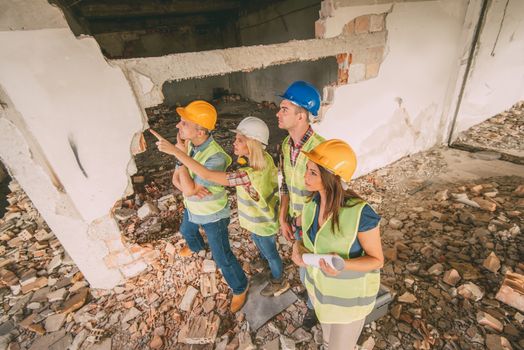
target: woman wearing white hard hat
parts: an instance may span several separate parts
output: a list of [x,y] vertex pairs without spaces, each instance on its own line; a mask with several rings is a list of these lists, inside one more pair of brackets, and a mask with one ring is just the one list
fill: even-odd
[[[356,168],[356,157],[351,147],[342,140],[331,139],[323,142],[308,152],[302,151],[308,159],[305,176],[306,189],[314,194],[304,206],[302,213],[303,240],[294,242],[292,258],[297,265],[306,268],[305,285],[314,307],[315,312],[322,327],[325,348],[331,350],[345,350],[354,349],[367,316],[373,309],[380,284],[380,270],[384,260],[381,243],[379,225],[380,218],[368,204],[352,191],[347,186]],[[304,253],[337,255],[333,257],[320,259],[320,265],[306,265],[303,259]],[[328,263],[337,259],[339,264]]]
[[220,185],[237,187],[237,195],[238,211],[240,226],[249,231],[254,242],[263,257],[268,263],[272,277],[267,285],[260,293],[264,296],[277,296],[285,292],[290,286],[289,282],[283,277],[283,264],[276,246],[276,234],[279,228],[278,219],[278,171],[271,156],[264,150],[268,143],[269,137],[269,130],[265,122],[258,118],[249,116],[243,119],[235,129],[236,137],[234,144],[234,154],[240,158],[246,157],[248,162],[246,166],[232,172],[214,171],[206,168],[190,157],[178,147],[169,147],[169,153],[173,155],[191,171],[202,178]]

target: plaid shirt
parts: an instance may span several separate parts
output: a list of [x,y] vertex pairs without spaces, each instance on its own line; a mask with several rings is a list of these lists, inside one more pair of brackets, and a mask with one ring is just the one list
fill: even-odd
[[[309,139],[314,133],[314,132],[310,125],[309,127],[301,139],[298,144],[295,145],[291,136],[288,141],[290,147],[290,161],[293,167],[295,165],[297,160],[303,146]],[[286,182],[284,170],[284,156],[281,152],[280,157],[280,171],[282,175],[282,183],[280,191],[281,195],[288,195],[289,191]]]
[[227,172],[226,177],[229,183],[229,186],[235,187],[238,186],[243,186],[249,194],[251,198],[255,201],[259,201],[259,195],[255,188],[251,185],[251,181],[246,171],[238,170],[233,172]]

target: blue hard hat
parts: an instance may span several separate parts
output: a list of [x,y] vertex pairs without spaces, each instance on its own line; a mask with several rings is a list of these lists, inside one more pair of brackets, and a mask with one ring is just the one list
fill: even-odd
[[312,115],[317,116],[320,106],[321,98],[319,93],[317,89],[311,84],[307,82],[303,81],[295,81],[289,86],[283,95],[277,95],[290,101],[295,104],[308,110]]

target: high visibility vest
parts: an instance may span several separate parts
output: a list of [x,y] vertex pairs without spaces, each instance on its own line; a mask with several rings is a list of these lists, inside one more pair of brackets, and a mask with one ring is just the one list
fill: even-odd
[[269,236],[273,235],[277,232],[279,227],[277,214],[278,200],[278,171],[271,156],[265,151],[264,156],[266,163],[265,168],[257,171],[250,167],[246,167],[239,169],[245,171],[248,175],[252,185],[259,195],[259,200],[256,202],[252,199],[247,190],[242,186],[237,186],[237,195],[239,222],[241,227],[260,236]]
[[[224,208],[228,203],[227,193],[224,187],[216,184],[206,187],[211,193],[211,194],[203,198],[199,198],[196,196],[184,196],[184,203],[189,212],[195,215],[210,215],[218,212]],[[214,139],[208,145],[203,151],[198,151],[193,155],[193,159],[203,165],[211,156],[220,153],[224,155],[228,166],[231,164],[231,158]],[[188,150],[189,155],[194,147],[191,143]],[[196,175],[191,171],[188,172],[193,180]]]
[[[328,276],[319,268],[307,266],[306,271],[305,285],[312,300],[315,311],[320,322],[330,324],[344,324],[365,318],[373,310],[380,285],[380,271],[363,272],[344,270],[337,276]],[[353,207],[340,208],[339,215],[340,232],[332,233],[332,217],[330,216],[319,229],[315,238],[315,242],[311,242],[308,233],[313,221],[317,204],[312,201],[305,204],[302,216],[302,226],[304,230],[303,241],[305,248],[316,254],[323,254],[336,253],[344,259],[349,259],[349,251],[357,236],[361,212],[366,203],[359,200],[351,200],[347,203]]]
[[[298,156],[294,166],[291,165],[290,154],[289,135],[283,141],[282,147],[284,166],[283,168],[286,184],[288,188],[290,200],[289,207],[289,216],[294,217],[298,216],[302,213],[303,205],[311,194],[311,192],[306,189],[304,178],[306,171],[306,165],[308,158],[301,152]],[[324,141],[324,138],[314,132],[300,150],[310,151],[319,144]]]

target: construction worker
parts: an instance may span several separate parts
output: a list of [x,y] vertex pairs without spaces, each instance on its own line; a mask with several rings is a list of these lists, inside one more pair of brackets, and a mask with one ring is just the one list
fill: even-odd
[[380,284],[380,270],[384,260],[380,237],[379,224],[380,218],[367,203],[346,187],[356,169],[356,155],[348,144],[340,140],[329,140],[323,142],[310,151],[301,151],[308,159],[305,180],[305,187],[313,193],[311,201],[305,203],[302,213],[303,240],[294,242],[292,260],[299,266],[306,266],[302,257],[303,253],[326,254],[336,255],[344,259],[338,270],[324,259],[320,259],[320,267],[307,266],[305,284],[322,327],[325,349],[334,350],[342,350],[354,349],[367,316],[373,309]]
[[[230,209],[228,203],[227,193],[223,186],[213,182],[207,181],[201,178],[182,164],[178,163],[173,175],[173,185],[183,192],[185,209],[180,231],[188,244],[179,253],[181,257],[186,257],[205,249],[205,243],[199,231],[201,225],[206,233],[213,257],[233,292],[233,297],[231,303],[231,312],[236,312],[242,307],[246,299],[248,284],[248,280],[237,259],[232,252],[228,237],[228,225],[230,221]],[[217,113],[214,107],[206,101],[197,100],[192,102],[185,107],[175,109],[182,119],[176,126],[179,130],[177,137],[178,142],[175,146],[153,130],[150,131],[158,138],[157,146],[159,150],[168,154],[173,154],[176,147],[205,167],[212,170],[223,171],[231,164],[231,158],[216,142],[209,132],[215,128]]]
[[238,211],[240,226],[250,232],[252,239],[269,266],[272,277],[269,282],[261,291],[262,296],[278,296],[290,288],[290,284],[283,276],[283,264],[276,246],[276,235],[278,228],[277,212],[278,208],[278,171],[271,156],[263,149],[267,146],[269,139],[269,129],[263,120],[250,116],[243,119],[235,130],[234,154],[239,157],[246,157],[249,165],[233,172],[227,172],[208,169],[175,147],[172,154],[193,173],[208,181],[225,186],[232,186],[237,188],[237,195]]
[[[322,142],[323,138],[314,132],[310,125],[310,116],[317,117],[320,106],[320,94],[314,86],[304,81],[296,81],[287,88],[284,94],[280,95],[283,99],[280,104],[280,108],[277,114],[279,128],[287,130],[289,134],[283,141],[280,165],[282,180],[280,192],[281,202],[279,213],[279,221],[283,235],[290,242],[296,239],[301,240],[300,216],[304,204],[311,193],[305,188],[304,179],[307,159],[300,151],[309,151]],[[308,330],[318,322],[310,300],[307,300],[308,310],[303,320],[303,327]],[[300,268],[300,277],[303,282],[306,269]]]

